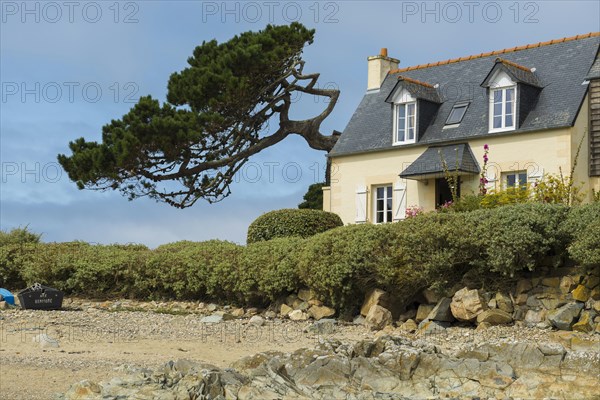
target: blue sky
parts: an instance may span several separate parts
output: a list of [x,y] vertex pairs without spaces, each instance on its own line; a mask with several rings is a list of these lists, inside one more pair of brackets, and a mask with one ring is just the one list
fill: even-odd
[[[366,89],[367,56],[376,55],[384,46],[404,67],[600,30],[600,3],[596,1],[481,2],[343,1],[252,2],[192,1],[78,1],[72,2],[0,1],[0,80],[2,85],[0,119],[0,155],[2,171],[0,183],[0,228],[5,229],[28,225],[46,241],[83,240],[96,243],[142,243],[152,246],[179,240],[204,240],[216,238],[244,243],[248,223],[268,210],[297,207],[309,184],[323,179],[324,153],[311,150],[300,137],[292,137],[254,157],[232,187],[233,195],[218,204],[199,203],[183,211],[145,198],[131,202],[119,194],[78,190],[56,163],[57,153],[68,153],[68,141],[84,136],[87,140],[99,140],[102,125],[125,114],[139,96],[150,94],[164,101],[169,74],[183,69],[196,44],[215,38],[222,42],[240,32],[263,29],[267,23],[282,24],[298,21],[317,30],[315,42],[305,50],[306,72],[321,72],[320,84],[338,87],[342,91],[338,105],[323,127],[323,133],[343,129]],[[325,105],[310,98],[300,98],[292,115],[303,116],[316,115]]]

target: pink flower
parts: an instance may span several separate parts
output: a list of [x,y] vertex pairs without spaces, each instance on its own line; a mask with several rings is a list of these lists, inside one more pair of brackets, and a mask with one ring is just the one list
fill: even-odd
[[488,144],[484,144],[484,150],[487,150],[485,151],[489,150],[489,148]]

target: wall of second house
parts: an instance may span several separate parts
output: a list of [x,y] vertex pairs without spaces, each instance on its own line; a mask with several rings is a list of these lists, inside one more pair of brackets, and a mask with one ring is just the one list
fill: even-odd
[[[593,196],[593,191],[600,192],[600,177],[589,177],[590,144],[589,137],[590,133],[589,104],[589,93],[585,98],[572,130],[571,141],[571,163],[576,165],[574,172],[574,182],[581,187],[584,202],[592,201]],[[564,171],[566,175],[570,175],[570,170]],[[581,147],[578,155],[577,153],[580,143]]]
[[[585,116],[581,114],[575,127],[534,132],[507,134],[471,140],[469,143],[476,159],[480,164],[483,157],[485,143],[490,146],[488,177],[491,181],[489,185],[500,189],[506,183],[506,174],[512,171],[526,171],[530,181],[548,173],[559,173],[560,168],[568,173],[570,169],[573,153],[572,143],[575,135],[586,128],[580,122]],[[332,169],[331,184],[324,199],[324,209],[339,214],[345,224],[356,222],[357,211],[356,206],[357,189],[363,186],[367,188],[367,222],[373,222],[373,187],[380,185],[393,185],[400,180],[398,174],[426,150],[428,146],[414,146],[403,148],[399,146],[394,149],[380,152],[334,157],[332,161]],[[435,181],[431,179],[423,181],[402,180],[406,187],[406,206],[419,206],[428,211],[435,209]],[[462,179],[461,194],[478,193],[479,176],[473,175]],[[394,209],[397,205],[398,198],[394,197]]]

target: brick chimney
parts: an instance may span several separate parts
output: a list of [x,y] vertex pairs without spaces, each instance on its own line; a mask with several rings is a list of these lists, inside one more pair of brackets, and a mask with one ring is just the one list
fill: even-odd
[[379,89],[382,83],[390,70],[397,69],[400,62],[400,60],[394,58],[388,57],[387,48],[382,48],[380,54],[377,56],[372,56],[368,57],[368,90]]

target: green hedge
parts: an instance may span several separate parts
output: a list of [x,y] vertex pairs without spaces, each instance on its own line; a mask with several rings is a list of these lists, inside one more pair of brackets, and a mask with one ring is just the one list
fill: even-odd
[[517,275],[521,272],[548,265],[548,260],[553,260],[558,264],[569,257],[581,266],[600,266],[600,204],[570,208],[549,204],[523,204],[458,213],[427,213],[395,224],[373,225],[369,224],[340,227],[306,238],[295,237],[277,238],[241,246],[230,242],[214,240],[205,242],[176,242],[151,250],[139,245],[92,245],[80,242],[63,243],[7,242],[0,246],[0,286],[16,289],[38,282],[56,287],[69,293],[100,297],[112,295],[149,299],[202,299],[250,305],[264,305],[307,285],[315,290],[324,302],[341,310],[356,310],[369,288],[378,287],[387,290],[400,301],[409,302],[422,288],[431,288],[442,292],[452,287],[467,273],[488,278]]
[[248,229],[247,242],[252,243],[284,237],[297,237],[306,238],[343,225],[343,223],[338,215],[333,213],[318,210],[304,209],[284,209],[280,210],[272,211],[262,215],[252,222]]

